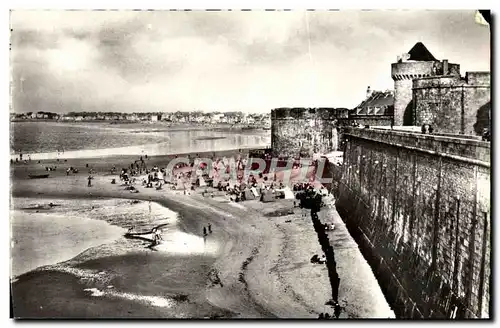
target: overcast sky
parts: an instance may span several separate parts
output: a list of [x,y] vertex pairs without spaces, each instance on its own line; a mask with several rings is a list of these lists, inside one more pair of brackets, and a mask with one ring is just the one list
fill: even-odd
[[393,89],[393,82],[390,75],[390,64],[419,41],[423,42],[434,56],[461,65],[461,72],[490,70],[490,28],[474,23],[474,11],[414,11],[224,12],[114,11],[15,11],[11,13],[12,43],[11,59],[13,108],[16,112],[39,111],[67,112],[72,111],[119,111],[123,112],[195,110],[240,110],[250,112],[266,112],[275,107],[354,107],[363,100],[368,84],[374,89]]

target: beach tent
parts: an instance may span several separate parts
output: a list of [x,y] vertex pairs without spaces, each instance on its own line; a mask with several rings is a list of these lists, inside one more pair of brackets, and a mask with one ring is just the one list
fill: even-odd
[[207,186],[206,182],[204,178],[200,176],[198,179],[198,183],[200,187],[204,187]]
[[288,186],[286,187],[282,189],[280,189],[284,192],[285,196],[285,199],[295,199],[295,197],[291,189]]
[[218,171],[223,172],[225,171],[226,167],[226,165],[221,161],[219,162],[218,162],[216,166]]
[[162,172],[160,171],[158,172],[157,173],[157,179],[162,180],[164,179],[164,176]]
[[177,179],[177,183],[175,187],[176,190],[181,190],[186,189],[185,186],[185,185],[182,179],[178,178],[180,179]]
[[221,180],[219,176],[218,175],[214,175],[216,176],[212,177],[212,184],[214,187],[218,187],[217,186]]
[[278,199],[285,199],[285,194],[284,190],[280,189],[276,190],[275,191],[275,198]]
[[252,200],[256,198],[255,194],[250,190],[249,189],[245,189],[244,194],[246,200]]
[[275,194],[273,192],[269,191],[264,191],[266,192],[263,192],[261,199],[262,202],[275,202],[276,200]]

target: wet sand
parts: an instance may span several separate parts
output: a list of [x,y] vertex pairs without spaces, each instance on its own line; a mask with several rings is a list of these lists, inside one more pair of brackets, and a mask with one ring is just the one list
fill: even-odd
[[[195,193],[189,196],[166,190],[160,191],[139,187],[140,193],[132,194],[121,187],[110,183],[112,177],[106,172],[111,165],[124,166],[131,160],[123,157],[103,160],[93,159],[93,165],[98,173],[93,181],[94,187],[86,187],[86,174],[67,176],[58,170],[49,179],[29,180],[21,168],[13,171],[12,192],[14,197],[71,198],[152,200],[179,214],[178,227],[181,232],[202,238],[203,227],[210,223],[214,231],[208,238],[216,241],[217,251],[207,254],[181,254],[149,249],[143,241],[122,238],[115,242],[91,248],[69,261],[23,275],[13,284],[14,312],[15,317],[101,317],[184,318],[188,317],[285,318],[317,318],[319,313],[329,310],[324,304],[332,297],[326,267],[313,265],[309,261],[313,254],[321,251],[310,219],[303,217],[299,209],[289,216],[271,217],[260,202],[230,203],[223,199],[209,199]],[[293,203],[289,201],[281,201],[272,206],[292,209]],[[82,160],[68,161],[65,165],[77,166],[84,172]],[[130,227],[130,219],[112,223],[124,228]],[[152,158],[148,164],[165,162],[166,157]],[[141,225],[145,230],[153,226],[141,221]],[[354,311],[349,317],[358,316]]]
[[37,213],[33,211],[26,211],[16,210],[11,212],[11,241],[12,247],[11,268],[12,276],[14,277],[44,265],[57,263],[74,257],[89,248],[111,242],[122,236],[125,230],[118,227],[110,225],[103,221],[93,220],[83,217],[69,217],[63,214],[45,213]]

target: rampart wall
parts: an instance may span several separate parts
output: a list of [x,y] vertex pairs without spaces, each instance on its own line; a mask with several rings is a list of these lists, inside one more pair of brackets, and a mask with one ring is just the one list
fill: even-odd
[[387,130],[345,128],[346,145],[343,167],[331,165],[326,174],[338,178],[331,186],[337,198],[337,209],[372,267],[388,299],[399,317],[414,318],[467,318],[486,317],[490,316],[490,251],[491,243],[490,198],[490,148],[489,143],[470,138],[456,138]]

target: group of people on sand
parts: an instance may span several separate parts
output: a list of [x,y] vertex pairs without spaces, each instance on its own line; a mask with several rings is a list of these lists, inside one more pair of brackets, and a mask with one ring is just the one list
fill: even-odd
[[67,167],[66,173],[68,177],[70,174],[71,173],[77,173],[79,172],[77,168],[76,167],[72,167],[72,166],[68,168]]
[[339,303],[338,301],[331,299],[333,300],[328,301],[327,304],[328,305],[332,306],[333,310],[333,314],[331,316],[328,312],[322,313],[319,314],[318,319],[332,319],[336,318],[336,319],[340,318],[343,308]]
[[[133,175],[139,175],[147,171],[147,166],[145,161],[143,157],[141,156],[139,160],[135,160],[134,162],[129,165],[130,174]],[[147,154],[145,158],[147,159]]]
[[26,158],[23,160],[23,155],[20,151],[19,156],[20,157],[15,157],[15,160],[11,158],[10,161],[11,164],[22,162],[22,163],[27,164],[30,162],[31,162],[31,155],[28,155],[28,158],[24,157]]
[[[146,174],[147,176],[142,179],[142,185],[147,188],[151,188],[156,187],[157,191],[162,188],[164,181],[165,169],[160,168],[156,165],[152,168],[148,170],[145,160],[149,159],[148,158],[147,153],[144,157],[142,156],[137,160],[132,163],[126,168],[122,168],[118,178],[125,184],[127,190],[129,190],[132,192],[139,192],[134,186],[136,179],[139,175]],[[116,167],[114,167],[110,170],[111,174],[116,174]],[[115,179],[110,183],[115,184]]]
[[293,191],[304,191],[313,190],[314,188],[313,184],[302,182],[298,183],[295,183],[293,186]]

